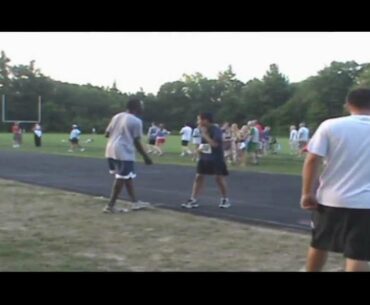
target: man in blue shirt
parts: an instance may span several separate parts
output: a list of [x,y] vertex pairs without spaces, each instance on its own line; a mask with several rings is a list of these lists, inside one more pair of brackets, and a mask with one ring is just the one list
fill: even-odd
[[182,204],[182,207],[187,208],[194,208],[198,207],[197,198],[202,190],[204,184],[205,176],[210,175],[215,176],[216,182],[221,194],[221,198],[219,206],[221,208],[227,208],[231,206],[227,194],[227,187],[225,178],[228,174],[227,166],[224,158],[223,143],[223,137],[222,130],[213,123],[213,115],[210,113],[201,113],[198,117],[198,122],[201,133],[202,140],[198,150],[200,155],[197,167],[197,172],[193,186],[191,197],[186,203]]

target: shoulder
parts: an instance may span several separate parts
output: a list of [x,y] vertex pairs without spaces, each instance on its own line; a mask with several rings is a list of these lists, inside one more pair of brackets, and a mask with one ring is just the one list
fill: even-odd
[[131,114],[127,114],[129,113],[125,114],[128,115],[129,120],[134,124],[142,125],[142,120],[136,116]]
[[343,127],[351,124],[352,122],[352,120],[350,116],[346,116],[346,117],[335,118],[326,120],[323,122],[321,124],[319,128],[324,129],[330,129],[339,127]]

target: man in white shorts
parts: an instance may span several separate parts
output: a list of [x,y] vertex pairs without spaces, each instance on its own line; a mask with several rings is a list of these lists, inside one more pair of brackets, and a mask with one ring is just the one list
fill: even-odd
[[142,131],[142,120],[136,117],[142,113],[142,102],[138,99],[132,99],[128,101],[127,112],[121,112],[113,117],[106,130],[106,137],[108,137],[108,142],[106,148],[105,156],[108,160],[109,169],[111,174],[115,174],[115,180],[113,186],[109,204],[102,211],[106,213],[125,212],[128,210],[115,208],[116,201],[124,186],[125,186],[132,203],[132,210],[140,209],[149,206],[137,200],[133,185],[133,180],[136,176],[135,169],[135,148],[142,156],[146,165],[151,165],[152,161],[146,153],[141,143]]

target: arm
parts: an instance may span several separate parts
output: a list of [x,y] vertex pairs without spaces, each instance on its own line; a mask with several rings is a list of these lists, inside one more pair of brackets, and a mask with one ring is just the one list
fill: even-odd
[[145,151],[141,142],[141,141],[140,137],[138,137],[134,139],[134,145],[136,149],[142,156],[144,160],[144,162],[148,165],[154,164],[153,163],[152,161]]
[[317,208],[318,203],[314,192],[314,188],[319,176],[322,157],[311,153],[309,153],[306,158],[304,163],[302,175],[302,188],[301,203],[301,207],[308,210]]
[[141,121],[138,121],[131,126],[130,131],[132,135],[133,141],[133,143],[136,149],[141,155],[143,157],[144,161],[147,165],[151,165],[152,164],[152,160],[149,157],[145,151],[141,142],[142,130],[143,130],[142,123]]
[[[212,139],[211,138],[206,128],[202,128],[202,136],[211,147],[215,147],[215,148],[219,146],[219,142]],[[222,135],[221,136],[222,138]]]
[[307,210],[316,209],[319,204],[317,200],[314,192],[314,188],[319,176],[320,170],[320,166],[323,158],[327,156],[329,152],[329,141],[330,143],[328,130],[324,122],[320,126],[313,138],[308,145],[308,153],[304,163],[302,175],[302,183],[301,206],[302,208]]
[[113,121],[114,118],[112,118],[112,119],[108,125],[105,131],[105,137],[108,138],[109,138],[110,133]]

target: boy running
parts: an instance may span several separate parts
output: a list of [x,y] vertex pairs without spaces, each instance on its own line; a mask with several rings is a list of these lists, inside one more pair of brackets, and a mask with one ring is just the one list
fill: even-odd
[[74,152],[75,149],[80,149],[80,150],[82,153],[85,149],[80,146],[79,141],[81,133],[81,132],[76,124],[72,124],[72,129],[70,133],[69,140],[71,145],[69,150],[67,151],[70,152]]

